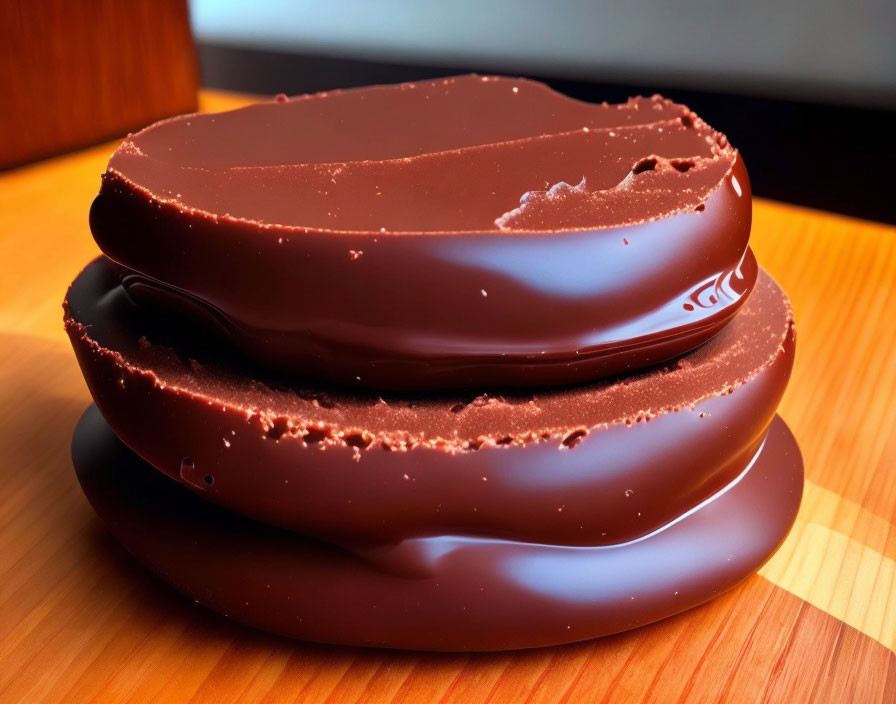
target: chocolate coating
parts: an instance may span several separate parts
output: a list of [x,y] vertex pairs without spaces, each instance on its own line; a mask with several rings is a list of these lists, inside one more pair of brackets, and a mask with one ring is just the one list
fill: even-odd
[[743,163],[724,138],[684,107],[656,97],[615,105],[580,103],[530,81],[467,76],[442,81],[368,88],[271,102],[217,115],[189,115],[159,123],[127,139],[113,156],[91,211],[91,230],[104,253],[131,270],[124,283],[134,300],[202,324],[261,365],[296,376],[348,386],[398,390],[573,384],[654,364],[689,351],[719,332],[732,318],[753,286],[758,268],[747,246],[751,219],[749,182]]
[[72,448],[74,464],[86,496],[117,539],[141,562],[191,598],[233,619],[279,634],[321,642],[433,650],[495,650],[543,646],[587,639],[636,627],[688,609],[728,589],[758,568],[778,546],[794,521],[802,492],[802,464],[797,446],[781,419],[774,420],[764,444],[747,471],[700,508],[642,540],[609,547],[576,548],[451,535],[408,540],[388,549],[353,552],[246,520],[198,498],[147,465],[121,443],[93,407],[76,427]]
[[780,289],[764,273],[738,317],[709,343],[674,364],[622,379],[528,395],[433,396],[402,398],[355,395],[315,389],[278,388],[217,357],[215,346],[187,348],[177,333],[132,302],[121,289],[119,267],[101,257],[84,270],[68,293],[66,326],[94,400],[119,436],[144,459],[207,499],[254,518],[347,545],[392,543],[413,536],[462,532],[565,545],[607,545],[640,537],[682,514],[736,477],[754,454],[772,418],[790,374],[794,345],[791,308]]

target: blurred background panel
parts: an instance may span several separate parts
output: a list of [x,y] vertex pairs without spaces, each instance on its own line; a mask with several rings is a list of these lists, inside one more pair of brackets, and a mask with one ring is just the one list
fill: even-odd
[[471,71],[524,75],[543,80],[565,93],[587,100],[623,101],[630,95],[659,92],[687,104],[726,134],[743,151],[757,195],[878,220],[896,222],[890,162],[896,153],[896,3],[892,0],[685,0],[680,2],[588,0],[453,0],[449,2],[417,2],[410,0],[297,0],[248,3],[235,0],[192,0],[190,6],[205,86],[265,93],[298,93],[383,82],[414,80]]
[[589,80],[647,84],[872,106],[896,107],[896,3],[891,0],[739,0],[686,0],[673,2],[636,0],[453,0],[449,2],[416,2],[405,0],[292,0],[249,3],[239,0],[193,0],[191,7],[196,34],[201,42],[427,66],[460,66]]
[[199,74],[196,53],[191,34],[186,0],[0,0],[0,170],[115,137],[161,118],[196,109]]

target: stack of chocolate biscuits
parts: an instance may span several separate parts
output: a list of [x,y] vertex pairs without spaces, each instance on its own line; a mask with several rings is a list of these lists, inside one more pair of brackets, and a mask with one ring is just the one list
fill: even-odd
[[198,602],[239,621],[285,635],[322,642],[436,650],[487,650],[531,647],[581,640],[636,627],[703,603],[753,573],[777,548],[794,520],[803,488],[798,446],[775,411],[790,375],[794,351],[793,315],[787,297],[758,266],[749,248],[751,197],[744,162],[727,140],[687,108],[656,96],[615,105],[580,103],[527,80],[467,76],[277,99],[230,112],[176,117],[132,135],[113,153],[89,219],[103,254],[80,273],[65,300],[65,324],[96,405],[86,412],[75,433],[72,456],[85,493],[113,534],[138,560]]

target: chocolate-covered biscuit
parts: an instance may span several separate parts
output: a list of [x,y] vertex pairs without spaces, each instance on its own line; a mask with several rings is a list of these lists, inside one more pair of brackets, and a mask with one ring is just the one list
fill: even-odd
[[802,491],[802,467],[799,450],[782,420],[775,419],[759,452],[746,471],[703,504],[662,529],[639,540],[607,547],[568,547],[464,535],[425,536],[377,549],[346,549],[243,519],[198,498],[157,472],[122,445],[95,409],[88,409],[75,432],[72,457],[84,492],[115,537],[141,562],[196,601],[231,618],[275,633],[322,642],[431,650],[495,650],[544,646],[582,640],[637,627],[695,606],[728,589],[758,568],[778,546],[795,518]]
[[84,414],[73,439],[73,460],[85,493],[119,542],[173,586],[226,616],[274,632],[315,641],[437,650],[497,650],[571,642],[640,626],[711,599],[757,569],[777,548],[795,519],[802,490],[802,461],[794,439],[775,413],[793,365],[795,338],[791,303],[750,251],[751,197],[744,162],[727,140],[686,108],[654,95],[618,105],[581,103],[525,79],[466,77],[284,98],[225,113],[175,117],[130,136],[113,155],[90,213],[91,228],[104,253],[78,275],[65,297],[65,326],[96,406]]
[[134,305],[117,283],[116,266],[102,257],[86,268],[68,293],[66,326],[96,404],[125,443],[159,469],[211,500],[253,518],[337,542],[381,544],[423,534],[461,532],[574,545],[612,544],[638,537],[676,518],[737,476],[755,453],[787,384],[793,359],[792,314],[788,300],[770,278],[762,273],[752,296],[735,320],[709,343],[673,364],[620,379],[527,394],[483,392],[474,397],[456,394],[401,397],[340,393],[324,387],[280,387],[219,356],[214,346],[189,349],[165,346],[171,338],[167,325]]
[[723,137],[685,107],[656,96],[616,105],[581,103],[526,80],[467,76],[435,81],[332,92],[260,104],[225,113],[184,116],[161,122],[129,137],[112,156],[91,212],[91,228],[103,252],[132,271],[124,283],[135,300],[188,315],[261,364],[297,376],[346,386],[399,390],[501,386],[528,387],[576,383],[652,365],[688,351],[715,335],[733,316],[755,283],[756,265],[748,246],[751,216],[749,181],[741,158]]

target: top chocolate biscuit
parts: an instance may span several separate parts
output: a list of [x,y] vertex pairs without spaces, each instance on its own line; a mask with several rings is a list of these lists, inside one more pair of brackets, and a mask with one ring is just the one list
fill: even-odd
[[444,80],[358,89],[277,100],[221,114],[184,116],[158,123],[128,138],[113,155],[91,213],[91,227],[103,251],[130,270],[124,284],[135,301],[194,319],[217,332],[256,363],[290,374],[350,386],[396,389],[551,385],[578,382],[650,365],[688,351],[718,332],[733,316],[755,283],[756,266],[748,247],[751,193],[743,163],[726,139],[686,108],[656,96],[616,105],[581,103],[526,80],[466,76]]

